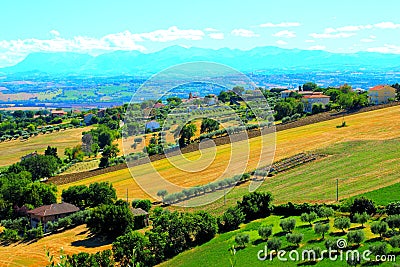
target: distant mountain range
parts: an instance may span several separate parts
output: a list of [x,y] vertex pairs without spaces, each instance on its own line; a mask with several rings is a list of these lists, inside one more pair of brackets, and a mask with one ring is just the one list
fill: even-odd
[[122,75],[126,74],[137,75],[149,75],[174,65],[186,62],[201,61],[210,61],[224,64],[245,72],[276,70],[283,70],[287,72],[300,72],[312,70],[318,70],[335,71],[365,69],[371,70],[378,69],[382,71],[388,70],[398,70],[400,66],[400,55],[364,52],[360,52],[351,54],[337,53],[315,50],[283,49],[275,47],[260,47],[245,51],[225,48],[217,50],[200,48],[186,48],[178,46],[172,46],[157,52],[146,54],[135,51],[119,51],[103,54],[96,57],[86,54],[64,52],[50,53],[33,53],[27,56],[24,60],[13,66],[0,69],[0,73],[9,74],[32,72],[40,72],[50,74],[102,75]]

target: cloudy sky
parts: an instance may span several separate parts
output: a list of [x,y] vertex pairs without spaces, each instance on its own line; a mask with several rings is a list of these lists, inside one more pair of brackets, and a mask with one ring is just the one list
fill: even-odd
[[227,1],[223,0],[181,1],[175,0],[161,1],[149,0],[145,1],[123,0],[106,1],[100,0],[55,0],[2,0],[0,4],[0,67],[13,65],[25,58],[29,53],[44,51],[54,52],[63,51],[85,53],[96,55],[117,50],[137,50],[147,54],[172,45],[180,45],[186,47],[222,48],[241,49],[245,50],[260,46],[274,46],[290,49],[295,48],[321,50],[344,53],[352,53],[360,51],[391,53],[400,53],[400,0],[383,0],[379,1],[363,0],[307,1],[289,0],[272,1],[268,0]]

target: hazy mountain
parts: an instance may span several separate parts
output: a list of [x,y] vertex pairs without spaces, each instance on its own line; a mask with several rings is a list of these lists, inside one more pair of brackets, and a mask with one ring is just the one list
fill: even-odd
[[259,47],[247,51],[225,48],[217,50],[198,48],[185,48],[178,46],[173,46],[157,52],[146,54],[135,51],[118,51],[104,54],[94,57],[86,54],[72,53],[32,53],[19,63],[14,66],[0,69],[0,72],[8,74],[23,72],[44,72],[50,74],[88,74],[92,75],[149,74],[157,72],[163,69],[180,63],[196,61],[211,61],[228,65],[242,71],[254,71],[278,69],[284,70],[289,72],[293,71],[300,72],[308,70],[339,70],[350,69],[354,70],[362,68],[386,70],[397,69],[400,65],[400,55],[362,52],[350,54],[344,54],[313,50],[285,49],[274,47]]

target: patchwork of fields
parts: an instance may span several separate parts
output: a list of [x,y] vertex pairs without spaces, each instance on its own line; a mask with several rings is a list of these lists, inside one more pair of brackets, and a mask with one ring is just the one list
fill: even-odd
[[[389,108],[352,115],[345,118],[348,127],[336,128],[336,126],[341,124],[341,118],[277,132],[277,140],[275,158],[277,160],[291,156],[301,152],[322,149],[341,142],[363,140],[386,140],[400,137],[400,124],[391,122],[400,120],[400,105]],[[231,144],[216,147],[215,159],[211,152],[212,148],[203,151],[203,155],[210,155],[209,158],[202,157],[196,162],[201,155],[199,150],[172,159],[187,168],[185,164],[203,164],[211,162],[207,169],[192,173],[178,169],[167,158],[148,164],[133,167],[131,171],[137,179],[143,180],[156,170],[169,181],[178,185],[189,187],[209,182],[220,176],[229,177],[234,175],[235,171],[223,174],[224,171],[229,164],[229,159],[232,152]],[[118,171],[93,177],[69,184],[59,186],[59,192],[72,185],[87,184],[98,181],[111,181],[117,190],[118,197],[126,199],[127,188],[129,199],[148,197],[131,177],[128,168]],[[306,183],[291,179],[283,180],[282,176],[286,177],[287,174],[281,174],[272,178],[268,183],[274,181],[279,189],[284,187],[288,195],[276,201],[285,201],[289,200],[300,201],[312,200],[317,201],[333,201],[332,192],[326,192],[327,196],[323,197],[323,191],[317,190],[309,190],[312,183],[304,187]],[[361,181],[359,188],[351,186],[342,192],[343,197],[376,189],[395,182],[396,178],[389,182],[378,181],[380,176],[370,173],[377,178],[372,180],[370,186],[370,179],[361,180],[365,175],[351,177],[346,183]],[[334,173],[335,166],[330,166],[331,162],[327,166],[313,167],[317,162],[307,165],[308,170],[315,173],[313,177],[307,178],[310,182],[312,179],[321,180],[320,172],[330,175],[333,180],[337,178],[348,178],[348,173]],[[250,148],[247,170],[253,170],[257,165],[261,150],[260,136],[249,140]],[[312,198],[293,191],[301,188],[310,192],[320,192],[320,196]],[[364,156],[375,160],[379,163],[379,153],[386,153],[386,151],[376,151],[372,150]],[[239,150],[247,147],[247,142],[243,141],[235,147]],[[379,172],[380,167],[375,165],[372,171]],[[344,155],[332,158],[341,161],[346,160],[340,158]],[[378,148],[378,144],[372,144],[372,148]],[[242,157],[234,160],[243,161]],[[363,167],[358,171],[365,172]],[[331,183],[327,187],[332,188]],[[350,162],[345,166],[353,164]],[[293,184],[292,188],[287,186]],[[302,170],[302,168],[292,171]],[[150,179],[148,183],[153,183]],[[328,183],[328,179],[323,182]],[[342,181],[341,185],[346,184]]]

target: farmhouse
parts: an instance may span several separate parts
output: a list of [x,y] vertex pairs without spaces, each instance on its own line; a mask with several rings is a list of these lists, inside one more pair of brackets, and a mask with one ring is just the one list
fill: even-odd
[[377,105],[380,104],[388,103],[390,99],[394,99],[396,95],[396,89],[388,85],[379,85],[374,87],[373,87],[368,91],[368,95],[370,103]]
[[51,116],[54,117],[62,117],[66,115],[68,113],[62,110],[52,110],[51,112]]
[[143,219],[143,226],[148,226],[149,224],[149,213],[144,210],[140,208],[134,208],[130,207],[130,209],[135,218]]
[[325,105],[329,103],[330,99],[330,97],[318,92],[314,92],[313,94],[304,95],[301,100],[304,104],[304,111],[307,112],[311,112],[312,110],[312,105],[315,104],[320,104],[318,103]]
[[46,231],[46,227],[48,222],[54,222],[61,218],[65,217],[78,211],[79,211],[79,208],[69,203],[63,202],[61,203],[57,203],[49,205],[45,205],[34,209],[27,212],[30,219],[31,227],[36,228],[40,221],[43,226],[44,231]]
[[281,98],[286,98],[290,97],[290,94],[295,91],[289,90],[283,90],[285,91],[281,91],[280,95],[281,93]]

